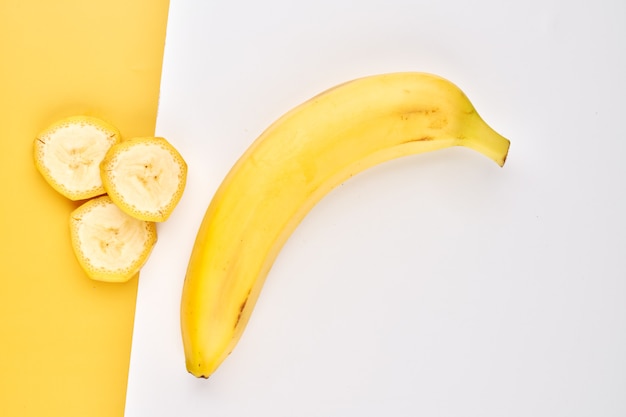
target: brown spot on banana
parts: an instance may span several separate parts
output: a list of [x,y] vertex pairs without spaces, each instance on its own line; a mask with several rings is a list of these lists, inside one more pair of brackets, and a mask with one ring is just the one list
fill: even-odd
[[418,142],[425,142],[434,140],[434,138],[430,136],[423,136],[421,137],[407,140],[403,142],[404,144]]
[[445,127],[448,123],[447,117],[443,116],[443,117],[433,120],[428,127],[432,129],[441,129]]
[[245,298],[241,304],[240,305],[239,310],[234,326],[234,328],[236,328],[240,321],[244,310],[250,295],[251,290],[249,290]]
[[402,120],[408,120],[417,116],[422,116],[431,117],[439,113],[440,109],[436,107],[416,108],[404,112],[399,115]]

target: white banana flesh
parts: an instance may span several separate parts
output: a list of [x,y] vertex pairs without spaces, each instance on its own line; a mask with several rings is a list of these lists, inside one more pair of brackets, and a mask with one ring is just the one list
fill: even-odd
[[130,139],[114,146],[110,149],[101,165],[101,174],[105,189],[114,202],[123,210],[133,216],[143,220],[161,222],[167,219],[181,198],[186,183],[187,167],[185,162],[178,152],[164,138],[152,137]]
[[270,126],[249,148],[226,176],[210,204],[199,229],[189,262],[181,299],[181,327],[187,370],[197,377],[209,377],[233,350],[241,337],[269,271],[282,246],[302,219],[319,200],[341,182],[370,167],[397,157],[455,146],[464,146],[479,151],[502,167],[508,153],[509,141],[489,127],[478,114],[462,91],[445,79],[425,73],[395,73],[367,77],[340,85],[317,96],[290,111]]
[[72,212],[70,219],[70,231],[72,247],[79,263],[88,276],[95,280],[114,282],[124,282],[134,277],[145,263],[157,239],[155,221],[165,221],[174,209],[181,197],[186,183],[187,165],[177,150],[165,138],[143,137],[122,141],[120,133],[114,126],[98,118],[80,115],[59,120],[46,128],[34,140],[34,164],[46,181],[59,193],[72,200],[88,200]]
[[77,259],[90,278],[101,281],[118,282],[123,282],[133,278],[146,261],[157,239],[155,223],[140,220],[128,215],[118,208],[108,196],[102,196],[88,201],[73,211],[70,217],[70,232],[73,246]]
[[92,117],[76,116],[59,121],[38,135],[35,141],[35,162],[37,167],[47,181],[61,194],[73,200],[81,200],[104,194],[104,190],[100,175],[99,166],[110,147],[119,142],[120,138],[119,132],[112,126],[101,120]]

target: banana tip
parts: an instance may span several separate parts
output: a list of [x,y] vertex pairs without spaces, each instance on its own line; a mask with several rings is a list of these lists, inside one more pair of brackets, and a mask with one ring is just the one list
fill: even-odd
[[498,162],[497,160],[499,166],[502,167],[505,165],[508,155],[510,147],[510,142],[511,141],[507,140],[506,149],[505,149],[501,158]]

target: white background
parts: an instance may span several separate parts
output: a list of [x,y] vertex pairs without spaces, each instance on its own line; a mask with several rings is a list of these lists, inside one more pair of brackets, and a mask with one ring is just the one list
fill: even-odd
[[[186,194],[170,219],[159,227],[159,241],[140,279],[126,409],[126,416],[443,416],[622,417],[626,415],[626,140],[624,127],[626,87],[626,1],[529,0],[520,2],[443,0],[191,1],[171,1],[157,130],[179,149],[190,166]],[[462,87],[486,121],[513,143],[504,169],[477,153],[460,148],[405,158],[380,165],[344,183],[318,204],[290,238],[273,267],[242,341],[210,380],[197,380],[185,371],[179,325],[179,300],[187,262],[199,223],[215,189],[236,159],[267,126],[290,108],[333,85],[365,75],[410,70],[437,73]]]

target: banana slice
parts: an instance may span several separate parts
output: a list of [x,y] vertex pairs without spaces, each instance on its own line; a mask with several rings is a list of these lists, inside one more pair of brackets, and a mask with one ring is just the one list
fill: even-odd
[[109,197],[105,195],[90,200],[80,206],[71,213],[70,220],[70,231],[72,246],[79,263],[89,277],[94,280],[110,282],[124,282],[134,277],[147,260],[157,240],[156,223],[143,221],[128,215],[118,208]]
[[105,193],[100,175],[99,166],[109,148],[120,141],[120,133],[115,127],[104,121],[97,118],[85,116],[73,116],[56,122],[48,127],[37,136],[34,142],[34,158],[36,167],[50,185],[61,194],[72,200],[82,200],[97,196]]
[[166,139],[158,137],[142,137],[124,141],[111,147],[100,166],[102,179],[105,190],[114,202],[126,213],[141,220],[163,222],[169,217],[182,196],[186,182],[187,166],[181,155]]

